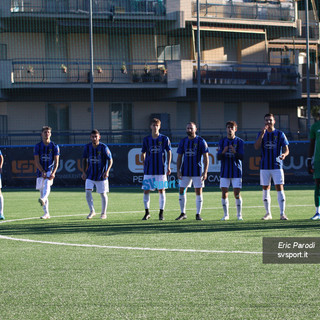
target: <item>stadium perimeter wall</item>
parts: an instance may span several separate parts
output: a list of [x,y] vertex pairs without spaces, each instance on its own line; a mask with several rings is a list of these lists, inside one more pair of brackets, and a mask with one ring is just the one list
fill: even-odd
[[[36,171],[33,156],[33,146],[0,146],[5,159],[2,176],[2,182],[4,187],[30,187],[35,185]],[[114,164],[111,170],[109,180],[111,186],[132,186],[141,187],[143,178],[143,167],[140,155],[141,151],[141,145],[114,145],[110,144],[109,147],[113,156]],[[83,145],[60,145],[61,152],[59,169],[56,175],[54,186],[69,187],[85,186],[81,178],[81,171],[80,171],[82,160]],[[307,168],[306,163],[308,154],[309,142],[302,142],[289,142],[290,154],[284,162],[286,184],[308,184],[313,183],[313,177],[307,173]],[[247,142],[245,145],[245,155],[243,163],[243,185],[259,184],[259,170],[260,152],[254,149],[253,143]],[[205,185],[212,186],[219,186],[219,181],[220,163],[217,159],[218,143],[209,143],[209,170],[208,179]],[[173,145],[172,174],[168,180],[176,180],[176,173],[177,145]]]

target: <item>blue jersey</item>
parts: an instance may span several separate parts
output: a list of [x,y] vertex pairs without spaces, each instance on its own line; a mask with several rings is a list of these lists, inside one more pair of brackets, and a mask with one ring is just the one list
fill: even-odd
[[201,176],[203,170],[201,160],[202,155],[209,152],[207,142],[202,138],[197,135],[194,139],[190,139],[187,137],[181,140],[179,144],[177,151],[178,154],[183,155],[183,161],[181,169],[182,176]]
[[[261,149],[261,156],[260,169],[282,169],[282,160],[277,159],[282,153],[282,148],[287,145],[289,145],[287,138],[283,132],[276,129],[271,132],[266,131],[262,140]],[[261,132],[257,135],[257,139],[260,136]]]
[[[229,139],[226,137],[219,141],[218,155],[221,155],[221,164],[220,177],[225,178],[242,178],[242,161],[244,153],[244,144],[243,140],[237,137],[233,139]],[[231,152],[227,151],[223,156],[222,152],[226,146],[233,146],[236,152],[236,153]]]
[[[52,172],[54,165],[54,160],[55,156],[59,156],[60,154],[60,150],[58,145],[51,141],[48,145],[44,144],[42,140],[41,142],[35,145],[34,151],[34,155],[40,156],[39,157],[39,161],[41,165],[45,172]],[[37,177],[41,177],[42,173],[37,168]]]
[[151,134],[143,139],[143,145],[141,151],[142,153],[146,153],[144,164],[144,175],[165,175],[165,151],[171,151],[171,143],[168,137],[164,135],[160,134],[157,139],[153,139]]
[[104,175],[108,166],[108,162],[112,159],[111,153],[106,144],[100,143],[95,147],[90,143],[85,145],[83,153],[83,159],[87,159],[88,165],[86,173],[88,179],[95,181],[101,181],[105,180]]

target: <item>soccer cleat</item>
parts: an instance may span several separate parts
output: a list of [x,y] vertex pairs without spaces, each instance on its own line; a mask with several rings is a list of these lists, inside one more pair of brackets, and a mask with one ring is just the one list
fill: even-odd
[[100,219],[106,219],[107,217],[106,213],[102,213],[100,217]]
[[288,220],[288,217],[284,214],[280,216],[280,220]]
[[196,214],[196,220],[201,221],[204,219],[199,215],[201,214]]
[[146,213],[142,219],[142,220],[146,220],[150,219],[150,214],[148,213]]
[[159,213],[159,220],[163,221],[164,219],[165,221],[163,213]]
[[0,220],[5,220],[4,214],[3,216],[1,213],[0,218]]
[[270,213],[267,213],[267,215],[266,213],[264,217],[262,217],[262,220],[271,220],[272,219],[272,215]]
[[229,216],[227,215],[225,215],[225,217],[224,215],[222,219],[221,217],[221,221],[225,221],[229,220]]
[[238,216],[237,218],[239,221],[243,221],[243,217],[242,216]]
[[319,220],[320,218],[320,213],[316,213],[311,219],[312,220]]
[[87,219],[92,219],[96,214],[93,210],[92,213],[91,211],[87,217]]
[[187,215],[185,213],[181,213],[180,216],[175,219],[176,220],[182,220],[187,219]]
[[50,219],[50,217],[49,213],[45,213],[44,215],[39,218],[41,219]]
[[39,198],[38,201],[42,207],[43,206],[45,205],[45,201],[41,198]]

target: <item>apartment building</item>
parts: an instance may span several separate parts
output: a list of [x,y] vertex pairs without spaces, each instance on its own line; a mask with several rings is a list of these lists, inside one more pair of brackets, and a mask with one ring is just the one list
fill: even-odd
[[[57,139],[61,143],[78,143],[81,133],[91,130],[92,123],[101,130],[109,133],[108,142],[139,142],[140,134],[144,134],[150,117],[156,115],[163,120],[163,129],[174,138],[183,134],[186,122],[191,120],[198,122],[198,74],[201,81],[201,129],[204,134],[213,138],[224,130],[224,123],[231,119],[236,120],[244,137],[251,140],[261,126],[264,113],[274,112],[283,129],[290,130],[294,138],[300,129],[296,106],[301,106],[302,89],[299,65],[301,46],[276,42],[279,38],[295,39],[301,29],[298,6],[294,0],[253,1],[247,0],[200,0],[200,11],[194,0],[92,0],[92,56],[90,42],[90,0],[13,0],[0,3],[0,66],[2,77],[0,85],[0,126],[2,137],[9,133],[10,139],[3,139],[2,144],[21,144],[21,135],[37,133],[43,124],[50,124],[56,132],[62,133]],[[197,37],[198,33],[197,13],[200,17],[200,70],[197,70]],[[92,82],[90,74],[91,56],[93,63]]]

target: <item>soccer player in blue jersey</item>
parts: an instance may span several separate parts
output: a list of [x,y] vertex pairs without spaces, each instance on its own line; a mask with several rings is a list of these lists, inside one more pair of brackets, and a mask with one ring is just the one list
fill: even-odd
[[51,137],[52,129],[48,126],[44,126],[41,133],[42,141],[35,145],[34,152],[34,159],[37,170],[36,189],[40,191],[40,197],[38,201],[43,208],[44,213],[41,219],[50,219],[49,208],[49,201],[48,199],[56,172],[58,168],[59,162],[60,151],[58,145],[51,141]]
[[3,213],[4,201],[2,193],[2,176],[1,178],[3,164],[4,162],[4,158],[0,149],[0,220],[4,220],[5,218]]
[[82,172],[82,179],[85,180],[86,199],[89,207],[90,212],[86,219],[92,219],[96,214],[95,212],[92,194],[94,187],[96,188],[96,192],[100,194],[102,203],[101,215],[100,218],[105,220],[107,216],[106,213],[107,209],[108,201],[107,193],[109,192],[109,184],[108,179],[110,170],[112,166],[113,162],[111,153],[108,147],[104,144],[100,142],[101,137],[99,131],[96,129],[92,130],[90,135],[91,143],[85,145],[83,153]]
[[[143,145],[141,150],[144,168],[144,176],[142,188],[144,191],[143,199],[145,210],[145,214],[142,220],[148,220],[150,217],[149,207],[150,209],[150,192],[158,188],[159,196],[159,220],[164,220],[163,211],[164,213],[166,198],[165,191],[167,183],[167,175],[171,175],[171,168],[170,170],[172,156],[170,139],[167,136],[160,134],[161,122],[158,118],[152,118],[150,126],[152,133],[143,139]],[[167,170],[165,167],[166,160],[165,153],[167,153]]]
[[234,121],[229,121],[226,123],[227,137],[222,138],[219,142],[218,158],[221,162],[220,181],[220,188],[222,192],[222,203],[224,214],[222,221],[229,220],[229,207],[228,190],[231,182],[233,187],[234,195],[236,200],[237,216],[237,220],[243,220],[242,215],[242,199],[240,193],[242,186],[242,162],[244,154],[244,144],[243,140],[236,136],[237,127],[237,123]]
[[278,202],[280,209],[280,220],[289,220],[285,214],[285,204],[284,181],[283,160],[289,155],[289,143],[285,134],[281,131],[275,129],[275,119],[273,114],[269,113],[264,116],[265,125],[258,134],[254,146],[256,150],[261,149],[260,176],[260,183],[263,189],[263,200],[266,213],[262,220],[268,220],[272,219],[271,210],[271,199],[270,195],[271,179],[273,180],[278,197]]
[[[187,198],[186,194],[187,188],[191,186],[192,182],[195,189],[196,197],[196,220],[202,220],[201,213],[203,201],[202,190],[204,186],[204,182],[207,178],[208,166],[209,166],[208,155],[209,150],[206,141],[201,137],[196,135],[197,128],[195,122],[191,122],[187,124],[186,130],[187,136],[180,141],[177,151],[178,155],[177,160],[177,176],[180,181],[179,196],[179,200],[181,212],[180,216],[175,219],[178,220],[182,220],[187,218],[186,211],[186,206]],[[202,157],[203,159],[203,167],[201,161]]]

